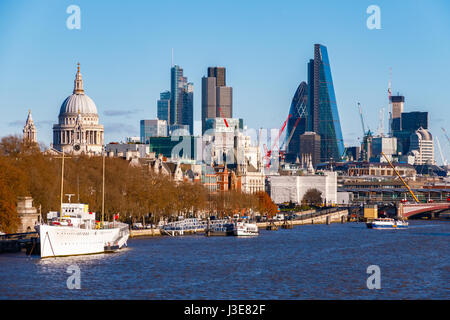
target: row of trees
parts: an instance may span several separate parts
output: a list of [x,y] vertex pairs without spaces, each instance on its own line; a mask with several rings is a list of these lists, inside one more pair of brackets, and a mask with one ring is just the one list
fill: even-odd
[[[250,210],[267,214],[275,214],[277,207],[265,192],[251,195],[233,191],[211,194],[199,183],[184,182],[176,183],[164,175],[156,174],[145,166],[130,166],[128,162],[119,158],[105,158],[105,219],[111,219],[113,215],[118,214],[121,220],[138,220],[151,216],[154,221],[174,215],[195,215],[201,212],[207,212],[212,214],[227,215]],[[42,153],[38,145],[26,143],[18,136],[7,136],[0,141],[0,230],[7,233],[14,232],[20,222],[16,208],[17,198],[21,196],[32,196],[35,207],[41,207],[44,217],[48,211],[59,210],[61,181],[61,157]],[[73,194],[72,201],[89,204],[90,210],[96,212],[99,219],[102,208],[102,157],[72,156],[65,159],[64,182],[64,194]]]

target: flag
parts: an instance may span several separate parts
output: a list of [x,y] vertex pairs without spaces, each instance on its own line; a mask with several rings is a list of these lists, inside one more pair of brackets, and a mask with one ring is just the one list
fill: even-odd
[[119,218],[119,213],[118,213],[114,215],[114,220],[118,220]]

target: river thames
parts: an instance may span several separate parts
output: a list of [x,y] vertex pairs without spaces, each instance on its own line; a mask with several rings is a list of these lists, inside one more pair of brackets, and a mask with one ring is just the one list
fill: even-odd
[[[41,259],[36,256],[27,257],[24,252],[0,255],[0,299],[234,299],[238,300],[251,299],[450,299],[450,221],[410,221],[410,227],[405,230],[370,230],[362,223],[298,226],[291,230],[261,231],[259,236],[251,238],[195,236],[139,238],[130,239],[127,248],[117,253],[86,256]],[[380,268],[381,288],[369,290],[367,286],[367,268],[373,264]],[[72,275],[66,271],[74,266],[80,269],[80,289],[68,289],[67,280]]]

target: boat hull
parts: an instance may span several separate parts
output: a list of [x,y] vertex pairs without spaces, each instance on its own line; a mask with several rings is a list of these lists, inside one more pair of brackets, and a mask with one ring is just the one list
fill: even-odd
[[250,223],[238,222],[234,224],[233,228],[233,232],[234,236],[256,236],[259,234],[259,230],[256,224]]
[[37,227],[40,238],[40,248],[41,258],[80,255],[103,253],[108,251],[108,247],[114,246],[120,248],[125,247],[129,236],[129,231],[123,228],[97,229],[84,229],[60,226],[41,225]]
[[381,230],[403,229],[409,228],[408,227],[408,223],[381,223],[373,222],[369,222],[365,225],[370,229]]

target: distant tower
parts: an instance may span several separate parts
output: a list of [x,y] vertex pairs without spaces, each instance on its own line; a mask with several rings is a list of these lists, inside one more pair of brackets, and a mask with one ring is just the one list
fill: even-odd
[[31,114],[31,110],[29,110],[28,116],[23,131],[23,136],[24,140],[34,143],[37,143],[37,133],[36,128],[33,121]]

